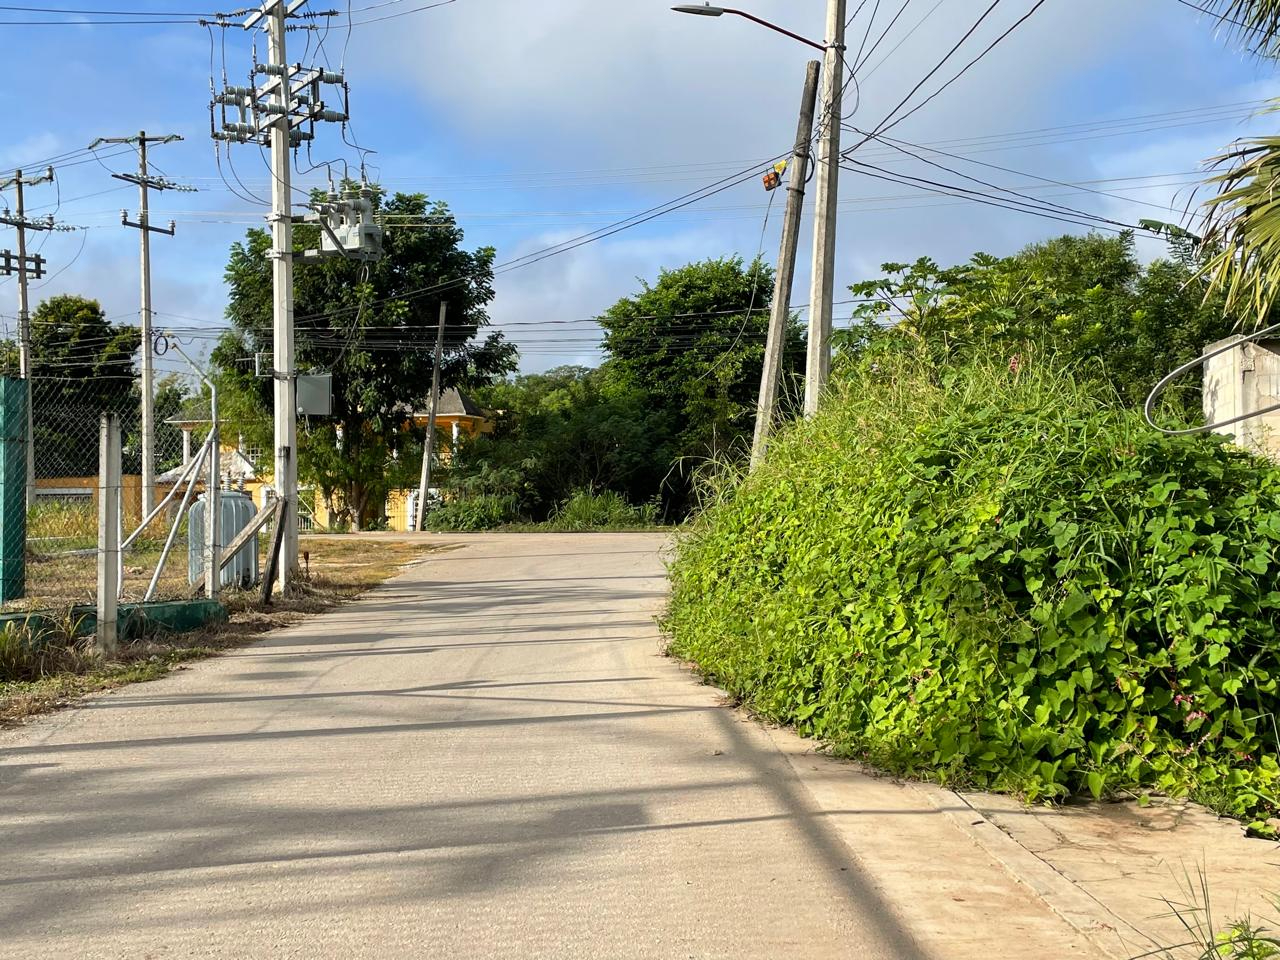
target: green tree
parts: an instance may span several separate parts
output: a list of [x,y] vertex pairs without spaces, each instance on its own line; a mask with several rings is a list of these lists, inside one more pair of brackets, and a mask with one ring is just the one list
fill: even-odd
[[[744,454],[752,429],[773,288],[773,270],[759,259],[748,266],[740,257],[707,260],[661,272],[656,283],[642,282],[642,290],[613,304],[599,320],[606,333],[607,368],[620,384],[645,395],[655,430],[663,440],[655,452],[659,463],[672,477],[665,491],[669,504],[680,510],[690,501],[692,467],[707,460]],[[788,330],[785,370],[789,377],[802,363],[804,335],[794,320]],[[784,388],[784,399],[795,392]]]
[[608,367],[597,369],[569,366],[539,374],[522,376],[478,390],[475,398],[485,407],[500,412],[494,435],[480,437],[463,447],[452,474],[453,487],[464,494],[514,496],[519,510],[534,520],[544,520],[556,506],[581,490],[612,491],[637,504],[654,498],[668,469],[656,453],[667,438],[661,433],[661,415],[650,408],[647,394],[620,381]]
[[140,344],[138,328],[110,324],[98,301],[75,295],[58,295],[43,301],[31,316],[33,453],[38,477],[97,475],[98,467],[98,416],[103,412],[120,413],[126,436],[135,422],[138,410],[134,358]]
[[[155,426],[156,472],[163,472],[181,464],[182,460],[182,430],[166,422],[180,414],[188,395],[183,381],[175,376],[165,376],[156,382],[153,407]],[[129,445],[134,446],[134,440],[130,437]],[[136,441],[140,449],[140,435]]]
[[[855,295],[870,299],[855,312],[863,322],[842,346],[854,352],[871,344],[907,344],[930,355],[939,365],[1002,349],[1012,363],[1026,351],[1050,354],[1107,383],[1131,404],[1140,405],[1161,375],[1198,355],[1206,344],[1226,336],[1233,327],[1220,296],[1207,295],[1206,282],[1197,278],[1198,265],[1185,243],[1176,243],[1172,259],[1159,260],[1144,268],[1136,259],[1131,234],[1113,237],[1096,235],[1065,236],[1030,246],[1012,257],[998,258],[979,253],[962,265],[945,269],[925,258],[911,265],[884,264],[889,276],[850,287]],[[1190,374],[1170,397],[1171,412],[1189,420],[1199,417],[1199,377]]]
[[[386,228],[383,258],[369,265],[340,258],[298,265],[295,275],[295,323],[298,364],[300,371],[329,371],[333,377],[333,418],[308,424],[300,433],[299,470],[303,482],[315,485],[343,517],[357,527],[377,519],[387,491],[417,479],[405,451],[422,437],[405,433],[409,414],[423,406],[430,390],[436,326],[441,303],[448,305],[441,385],[484,383],[514,370],[516,351],[498,332],[479,337],[489,322],[486,307],[493,297],[493,249],[463,250],[463,233],[446,205],[417,194],[378,195],[375,202]],[[226,274],[231,293],[227,314],[235,327],[214,350],[213,358],[228,389],[227,404],[256,440],[269,438],[266,412],[271,409],[272,380],[254,375],[254,354],[270,355],[272,337],[270,236],[256,228],[232,248]],[[301,227],[294,232],[296,252],[319,247],[318,227]]]

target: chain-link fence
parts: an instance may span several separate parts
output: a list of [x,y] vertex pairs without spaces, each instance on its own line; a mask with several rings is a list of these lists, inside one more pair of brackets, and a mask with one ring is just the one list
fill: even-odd
[[[6,605],[6,609],[60,611],[75,605],[95,603],[101,486],[100,437],[102,413],[115,412],[121,425],[122,472],[120,498],[120,540],[132,540],[122,559],[122,600],[179,599],[190,595],[188,516],[182,505],[198,498],[208,475],[200,477],[189,496],[183,476],[185,463],[198,455],[207,427],[192,441],[184,443],[182,426],[161,420],[155,432],[155,484],[151,498],[144,498],[141,470],[142,440],[137,388],[133,384],[107,392],[98,383],[35,379],[31,388],[32,472],[28,488],[25,597]],[[143,528],[144,506],[159,506],[168,497],[170,502]]]

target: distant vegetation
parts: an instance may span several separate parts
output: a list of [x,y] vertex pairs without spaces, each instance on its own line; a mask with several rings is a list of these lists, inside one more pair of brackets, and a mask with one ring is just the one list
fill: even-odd
[[[483,407],[499,412],[496,433],[464,443],[446,478],[449,502],[431,521],[437,528],[478,529],[513,522],[549,522],[563,529],[634,526],[682,520],[693,505],[696,476],[710,462],[744,457],[753,422],[773,280],[767,265],[731,258],[710,260],[663,272],[655,283],[616,303],[601,316],[608,358],[599,368],[563,367],[541,374],[521,376],[473,391]],[[803,340],[798,323],[790,327],[789,372],[803,363]]]

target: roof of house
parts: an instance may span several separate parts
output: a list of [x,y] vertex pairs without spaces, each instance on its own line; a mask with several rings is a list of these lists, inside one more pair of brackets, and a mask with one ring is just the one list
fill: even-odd
[[441,394],[437,408],[437,416],[461,416],[479,418],[483,418],[487,415],[471,398],[456,387],[450,387]]
[[[450,387],[441,392],[437,408],[437,418],[474,419],[489,419],[491,415],[481,408],[472,398],[457,387]],[[210,423],[210,405],[208,397],[193,397],[185,401],[177,415],[166,420],[167,424],[178,426],[189,426]],[[412,413],[413,418],[425,420],[429,415],[426,409]],[[410,409],[402,406],[401,411]]]
[[[219,464],[219,473],[221,477],[235,481],[252,481],[257,479],[257,470],[253,463],[239,450],[229,451],[224,449],[221,454]],[[180,479],[185,469],[185,465],[179,465],[155,477],[157,483],[174,483]],[[202,474],[208,471],[203,467]]]

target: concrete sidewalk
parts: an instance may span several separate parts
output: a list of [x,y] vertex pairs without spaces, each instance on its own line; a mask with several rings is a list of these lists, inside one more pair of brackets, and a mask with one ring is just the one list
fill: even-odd
[[359,602],[163,680],[122,690],[0,735],[0,941],[6,955],[29,957],[587,957],[880,958],[1099,957],[1101,928],[1074,926],[957,822],[957,805],[813,756],[808,744],[745,719],[662,654],[653,618],[666,595],[658,535],[502,535],[450,538],[459,548],[433,556]]

